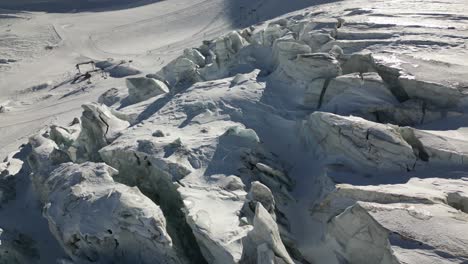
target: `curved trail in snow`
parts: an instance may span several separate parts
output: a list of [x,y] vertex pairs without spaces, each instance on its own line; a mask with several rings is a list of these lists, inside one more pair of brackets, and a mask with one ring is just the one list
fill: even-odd
[[[12,45],[5,45],[7,54],[11,54],[19,61],[0,69],[0,105],[6,104],[8,112],[0,117],[0,133],[9,130],[16,130],[0,140],[0,157],[13,150],[10,146],[4,147],[8,143],[24,137],[55,120],[68,120],[80,114],[80,105],[84,102],[93,101],[106,90],[113,87],[124,89],[124,79],[106,80],[84,93],[78,93],[66,101],[59,99],[65,94],[77,90],[80,85],[72,85],[64,82],[64,75],[71,76],[75,74],[75,64],[87,60],[104,60],[110,58],[117,60],[133,60],[132,65],[146,73],[152,73],[177,56],[183,49],[200,45],[203,40],[214,38],[239,26],[239,22],[256,23],[247,13],[253,9],[262,9],[263,14],[273,11],[264,3],[271,3],[275,12],[286,12],[294,10],[295,6],[302,5],[306,2],[310,5],[316,4],[316,0],[292,0],[286,4],[278,0],[245,1],[217,0],[170,0],[156,2],[142,6],[135,6],[127,9],[101,10],[97,12],[65,13],[41,13],[27,12],[19,18],[7,21],[11,25],[9,35],[13,32],[14,40],[8,41],[0,32],[0,41],[7,41]],[[25,91],[32,87],[49,81],[53,83],[61,83],[60,87],[28,93],[20,93],[16,91]],[[18,50],[19,46],[14,41],[19,41],[26,45],[25,50]],[[22,126],[29,126],[25,130]]]
[[[110,55],[131,56],[137,56],[149,53],[156,55],[163,56],[169,53],[176,52],[182,49],[180,43],[184,43],[183,47],[192,46],[207,37],[203,32],[213,26],[219,28],[228,24],[225,19],[221,19],[225,13],[224,9],[225,3],[221,1],[211,0],[205,0],[180,9],[134,22],[114,27],[103,32],[95,32],[89,35],[90,46],[99,51]],[[134,34],[132,42],[145,42],[142,46],[133,47],[133,52],[127,52],[128,40],[122,40],[119,44],[111,46],[110,43],[117,37]],[[200,16],[199,14],[204,12],[210,15],[205,16]],[[179,25],[170,29],[171,25]],[[220,25],[214,25],[218,20]],[[213,15],[209,14],[213,10]],[[175,44],[177,48],[173,48]]]
[[[121,59],[134,59],[142,63],[135,62],[141,70],[155,70],[185,48],[193,46],[205,39],[204,30],[214,28],[219,32],[230,29],[223,15],[225,4],[224,0],[205,0],[194,2],[185,0],[161,1],[143,7],[94,13],[55,14],[51,13],[31,13],[28,19],[18,19],[13,21],[12,30],[20,41],[23,33],[33,29],[34,34],[41,34],[36,39],[53,40],[51,50],[41,50],[42,57],[37,56],[31,63],[17,63],[7,76],[0,72],[0,86],[15,87],[13,91],[26,91],[32,86],[49,81],[63,84],[54,90],[49,88],[39,91],[22,93],[14,92],[10,94],[4,92],[0,94],[0,105],[4,102],[16,102],[7,106],[9,111],[0,116],[0,133],[5,135],[0,141],[0,156],[5,155],[17,147],[18,140],[24,140],[32,133],[57,120],[70,120],[81,112],[81,103],[94,100],[109,87],[124,87],[124,79],[106,80],[100,81],[93,86],[67,99],[60,99],[62,95],[80,88],[84,84],[72,85],[62,81],[69,78],[62,75],[73,76],[75,63],[90,59],[97,60],[110,58]],[[151,40],[154,45],[148,45],[149,41],[144,41],[144,49],[135,49],[135,44],[142,39]],[[167,33],[178,25],[186,25],[187,30],[179,26],[176,36]],[[165,34],[170,37],[161,45],[159,36]],[[124,48],[126,52],[115,52],[115,46]],[[200,16],[204,11],[215,12],[207,16]],[[31,73],[28,78],[24,78],[24,72]],[[35,45],[37,50],[42,46],[46,44]],[[14,52],[18,47],[12,46]],[[154,57],[162,57],[159,61]]]

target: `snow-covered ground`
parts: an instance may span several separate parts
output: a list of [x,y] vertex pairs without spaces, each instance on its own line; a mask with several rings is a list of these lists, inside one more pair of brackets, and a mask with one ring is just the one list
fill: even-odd
[[[111,58],[118,62],[122,60],[133,62],[124,64],[137,68],[144,73],[151,73],[156,71],[175,57],[185,48],[199,45],[203,40],[213,38],[232,29],[250,25],[295,10],[322,2],[314,0],[303,1],[296,0],[285,3],[279,0],[257,1],[200,0],[138,1],[117,1],[98,1],[99,9],[88,9],[96,6],[85,1],[0,1],[0,105],[8,110],[0,116],[0,156],[3,157],[16,148],[30,135],[46,125],[56,122],[66,123],[79,114],[81,103],[89,101],[95,101],[99,94],[111,87],[121,88],[125,86],[123,79],[103,79],[94,76],[92,84],[82,83],[71,85],[69,83],[76,73],[75,64],[91,60],[103,60]],[[42,11],[40,12],[18,11],[3,8],[23,8]],[[76,2],[81,9],[72,8],[68,2]],[[58,8],[54,4],[63,3],[64,8]]]
[[[288,1],[170,0],[162,1],[120,2],[112,7],[107,1],[98,1],[99,7],[86,5],[67,10],[57,5],[17,3],[24,11],[0,10],[0,155],[9,155],[0,165],[0,241],[0,263],[50,263],[55,260],[88,263],[466,263],[468,259],[468,121],[466,113],[468,98],[468,5],[464,0],[420,1],[349,0],[345,1]],[[101,71],[93,72],[90,81],[76,76],[75,64],[92,60]],[[15,8],[6,4],[0,0],[0,7]],[[94,69],[84,64],[82,71]]]

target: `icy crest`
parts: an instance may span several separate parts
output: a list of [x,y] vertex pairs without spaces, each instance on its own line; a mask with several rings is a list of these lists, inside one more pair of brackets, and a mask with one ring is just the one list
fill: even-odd
[[[44,205],[44,213],[51,231],[72,260],[99,263],[116,261],[150,263],[411,263],[463,263],[468,261],[468,227],[466,181],[468,146],[464,130],[455,130],[445,122],[450,118],[462,124],[466,102],[466,81],[454,72],[444,79],[433,70],[447,73],[446,64],[457,69],[465,66],[430,62],[424,56],[429,50],[450,53],[460,52],[466,33],[456,28],[446,29],[452,33],[441,36],[430,22],[448,24],[424,13],[418,13],[424,23],[405,17],[411,26],[383,23],[387,17],[401,16],[400,9],[374,7],[371,2],[364,5],[347,3],[344,7],[325,5],[316,10],[292,14],[245,29],[231,32],[184,52],[157,72],[146,76],[127,78],[128,98],[111,89],[100,97],[101,104],[86,104],[80,121],[76,120],[68,127],[54,126],[29,139],[29,162],[32,182]],[[415,3],[402,3],[403,7],[414,8]]]

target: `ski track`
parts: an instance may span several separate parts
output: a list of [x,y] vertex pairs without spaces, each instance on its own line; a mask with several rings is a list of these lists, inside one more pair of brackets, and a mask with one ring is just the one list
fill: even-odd
[[[28,13],[31,20],[17,19],[11,23],[13,27],[28,27],[25,23],[34,21],[35,26],[45,28],[48,33],[37,33],[46,38],[53,40],[52,44],[58,47],[39,55],[34,55],[35,64],[27,64],[25,60],[31,60],[27,54],[24,60],[25,64],[12,64],[0,70],[0,89],[5,85],[11,87],[11,82],[19,87],[13,90],[24,90],[34,83],[41,83],[40,79],[53,80],[57,77],[40,73],[51,64],[73,74],[72,64],[84,59],[104,59],[108,58],[125,59],[133,59],[147,61],[154,57],[154,62],[149,62],[147,68],[156,71],[160,66],[160,61],[168,61],[174,57],[184,48],[197,45],[204,39],[226,31],[231,28],[223,10],[225,3],[219,0],[204,0],[189,4],[185,1],[172,1],[176,4],[166,3],[170,8],[169,12],[110,27],[105,26],[91,27],[89,32],[86,24],[80,27],[78,23],[85,20],[91,23],[107,12],[69,14],[69,18],[62,14]],[[70,85],[66,84],[53,89],[24,94],[17,94],[6,91],[0,91],[0,104],[6,101],[24,101],[23,105],[10,107],[10,112],[0,117],[0,133],[18,126],[27,124],[31,124],[31,131],[18,131],[16,138],[6,139],[2,142],[10,142],[25,138],[40,127],[50,124],[61,117],[65,117],[66,121],[79,114],[81,102],[92,101],[107,88],[109,84],[95,87],[92,92],[75,96],[71,99],[64,101],[57,99],[70,90]],[[193,26],[192,34],[186,34],[183,38],[173,40],[165,45],[153,48],[149,48],[143,52],[132,52],[118,53],[109,51],[108,47],[100,45],[102,41],[120,33],[125,34],[141,27],[154,28],[154,32],[147,32],[151,35],[156,35],[165,28],[167,23],[177,24],[181,21],[188,21],[205,10],[216,10],[217,13],[205,19],[205,23]],[[110,11],[106,13],[125,14],[125,20],[134,20],[130,14],[135,13],[135,17],[139,17],[138,13],[142,12],[147,15],[141,7],[125,11]],[[22,80],[14,77],[21,76],[21,71],[25,72],[37,69],[38,74],[30,80]],[[0,156],[4,156],[17,147],[2,144],[0,150]],[[13,46],[13,54],[21,55],[18,50],[19,46]],[[123,80],[115,80],[116,87],[123,86]],[[43,101],[41,97],[49,94],[53,97]],[[30,42],[23,48],[28,50],[31,45],[39,46]],[[158,10],[156,5],[161,3],[155,3],[150,5],[153,9]],[[207,29],[212,30],[210,35],[204,34]],[[70,62],[63,63],[63,57]],[[155,57],[162,57],[157,62]],[[13,40],[3,39],[9,43]],[[158,27],[161,23],[165,26]]]
[[[6,154],[15,150],[33,134],[44,132],[44,127],[52,124],[65,125],[82,112],[81,103],[96,101],[99,95],[110,88],[116,88],[125,92],[125,78],[114,78],[104,79],[93,75],[92,86],[83,83],[71,84],[75,64],[87,60],[100,60],[111,58],[117,60],[133,60],[132,65],[142,71],[142,75],[153,73],[180,54],[186,48],[199,46],[203,40],[213,38],[234,29],[262,21],[268,14],[260,12],[249,17],[245,14],[238,14],[236,7],[229,11],[229,0],[199,0],[195,2],[187,0],[169,0],[138,7],[93,13],[89,12],[62,14],[32,12],[18,18],[0,18],[0,58],[11,56],[20,60],[2,67],[0,63],[0,105],[7,105],[8,112],[0,114],[0,162]],[[391,38],[379,37],[364,39],[352,35],[366,34],[365,29],[378,34],[378,27],[391,20],[395,24],[385,24],[384,29],[427,27],[428,32],[411,33],[402,40],[409,46],[431,46],[430,41],[447,49],[466,47],[468,36],[452,35],[438,35],[444,38],[425,41],[425,33],[428,37],[436,30],[444,30],[441,26],[445,19],[453,21],[455,26],[461,25],[460,32],[467,29],[464,23],[468,18],[462,15],[416,12],[401,12],[395,16],[395,7],[381,0],[379,10],[369,16],[369,20],[347,25],[349,31],[341,41],[374,41],[377,48],[392,42]],[[256,131],[264,138],[279,150],[289,149],[278,156],[293,164],[291,174],[300,176],[307,172],[293,195],[301,198],[322,193],[321,184],[317,182],[316,169],[319,165],[312,158],[292,151],[299,147],[283,146],[283,142],[296,142],[287,138],[294,137],[293,133],[283,135],[263,128]],[[309,239],[322,231],[311,217],[313,201],[304,199],[287,210],[297,218],[291,220],[294,232],[310,258],[327,254],[326,250],[319,252],[307,250],[316,241]],[[286,103],[283,108],[280,98],[274,93],[265,95],[266,102],[259,102],[265,111],[282,112],[278,115],[288,124],[296,121],[297,117],[290,114]],[[429,58],[437,60],[437,56],[444,57],[443,50],[434,50],[434,55],[417,54],[421,57],[410,61],[412,50],[406,50],[399,50],[388,47],[385,52],[396,54],[402,58],[404,53],[408,54],[406,63],[424,67],[422,61]],[[436,134],[439,140],[465,138],[466,129],[448,131],[445,122]],[[268,10],[268,4],[277,0],[259,0],[247,3],[249,10]],[[54,84],[36,91],[26,89],[49,81]],[[3,19],[11,21],[12,32],[3,33]],[[272,123],[267,114],[258,116],[258,124]],[[9,228],[17,226],[29,232],[31,228],[24,228],[25,223],[13,223],[3,227]],[[347,10],[349,16],[354,16],[353,12],[375,12],[360,8]],[[22,214],[15,203],[9,210],[15,210],[15,216]],[[3,211],[3,221],[11,221],[7,211]],[[136,131],[139,127],[152,122],[145,121],[134,127]],[[450,74],[455,76],[460,69],[451,69]],[[421,26],[419,20],[434,24]],[[436,79],[442,77],[444,73],[434,73]],[[53,239],[48,232],[43,240]],[[38,209],[32,212],[42,219]],[[211,96],[206,96],[206,101],[215,101]],[[276,109],[267,102],[276,102]],[[445,38],[450,39],[452,45],[443,45],[448,42]],[[425,124],[427,131],[435,128]],[[99,116],[107,126],[106,134],[110,126]],[[175,114],[168,119],[178,119]],[[228,153],[222,160],[229,160]],[[220,102],[229,107],[229,102]],[[28,29],[32,35],[27,36]],[[59,250],[53,254],[60,255]],[[285,136],[281,141],[276,139]]]

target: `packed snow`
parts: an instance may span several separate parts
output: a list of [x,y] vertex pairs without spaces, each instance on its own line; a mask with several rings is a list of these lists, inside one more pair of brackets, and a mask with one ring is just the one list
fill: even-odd
[[18,1],[16,5],[0,0],[0,54],[0,155],[5,156],[0,166],[0,263],[274,263],[278,264],[341,263],[468,263],[468,59],[468,4],[464,0],[418,1],[393,0],[295,1],[266,0],[260,1],[196,0],[132,1],[75,1]]

